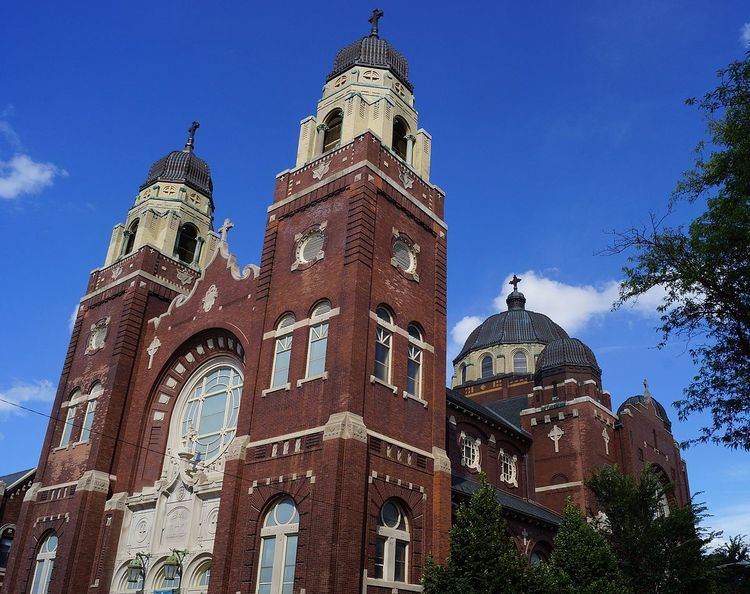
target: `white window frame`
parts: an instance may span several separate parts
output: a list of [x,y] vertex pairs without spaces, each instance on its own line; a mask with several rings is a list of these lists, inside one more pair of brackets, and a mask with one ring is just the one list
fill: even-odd
[[[291,352],[293,344],[293,332],[296,325],[296,319],[293,314],[285,314],[276,326],[276,339],[274,345],[274,349],[273,360],[269,390],[274,390],[289,387],[289,372],[291,368]],[[286,376],[283,382],[277,383],[276,377],[279,355],[285,352],[289,352],[289,365],[286,370]]]
[[[460,435],[461,455],[461,465],[477,471],[481,471],[481,438],[466,434],[463,430]],[[467,456],[467,447],[470,452],[470,456]]]
[[[377,530],[377,538],[385,539],[383,559],[383,577],[374,579],[384,581],[384,582],[408,584],[410,567],[409,559],[410,553],[410,536],[408,520],[401,506],[391,500],[389,500],[381,507]],[[383,508],[389,503],[393,505],[398,509],[400,516],[404,523],[405,529],[393,528],[386,526],[382,516]],[[399,541],[406,544],[405,550],[404,569],[404,581],[397,581],[395,577],[395,564],[397,544]]]
[[[324,317],[331,312],[330,302],[321,301],[314,309],[309,321],[310,325],[308,335],[307,356],[305,378],[317,377],[325,374],[326,369],[328,349],[329,321],[329,317]],[[323,358],[323,370],[312,375],[310,368],[313,342],[325,341],[325,354]],[[324,312],[317,313],[322,306],[327,304],[328,308]]]
[[[59,540],[57,534],[53,532],[48,534],[40,547],[35,560],[32,585],[30,591],[31,594],[47,594],[54,568],[54,562],[56,558],[56,553],[59,546]],[[56,540],[55,550],[50,551],[48,549],[47,543],[53,536]],[[41,572],[37,573],[40,563],[42,566]]]
[[[275,538],[272,569],[271,594],[281,593],[283,585],[283,573],[286,562],[287,544],[289,537],[297,536],[297,553],[299,549],[299,521],[280,525],[278,523],[274,526],[266,526],[266,521],[270,514],[274,514],[278,505],[287,498],[283,498],[277,501],[266,513],[263,517],[263,527],[261,531],[260,547],[258,553],[258,568],[255,593],[260,593],[260,582],[264,541],[271,538]],[[294,502],[289,498],[295,506],[295,512],[299,518],[299,511]]]
[[[518,350],[513,353],[512,360],[512,365],[513,373],[529,373],[529,356],[524,350]],[[525,362],[525,366],[524,371],[516,371],[516,356],[523,355]]]
[[[422,398],[422,374],[423,350],[414,344],[410,342],[408,346],[407,375],[407,393],[415,398],[420,399]],[[416,377],[414,379],[415,388],[413,393],[408,391],[409,385],[409,363],[412,362],[416,365],[417,369]]]
[[[377,379],[390,384],[392,372],[392,332],[379,324],[376,328],[376,345],[381,344],[385,348],[386,354],[386,360],[384,363],[377,360],[377,345],[375,352],[375,362],[374,375]],[[384,378],[379,377],[377,372],[380,365],[385,367],[386,377]]]
[[59,446],[61,448],[65,448],[70,444],[75,423],[75,417],[77,410],[77,405],[68,406],[65,423],[64,424]]
[[92,399],[87,404],[86,410],[84,415],[84,419],[79,440],[79,443],[84,443],[89,442],[95,416],[95,412],[97,407],[97,399]]
[[506,453],[503,449],[499,449],[498,459],[500,467],[500,480],[514,487],[518,487],[517,455],[513,455]]

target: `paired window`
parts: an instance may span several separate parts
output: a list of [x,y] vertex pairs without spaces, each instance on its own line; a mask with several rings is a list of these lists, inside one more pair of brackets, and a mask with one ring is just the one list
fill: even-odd
[[334,149],[339,146],[342,134],[343,116],[343,111],[339,110],[336,110],[326,118],[325,123],[323,145],[323,153]]
[[191,264],[197,259],[199,242],[198,229],[193,225],[189,223],[185,223],[180,228],[177,237],[175,247],[175,256],[183,263]]
[[30,594],[47,594],[52,576],[55,558],[58,545],[58,538],[55,532],[50,532],[42,542],[37,554],[32,584]]
[[328,332],[329,323],[327,318],[317,322],[315,321],[331,311],[331,305],[329,301],[325,300],[315,306],[311,314],[308,344],[308,356],[306,377],[313,377],[321,375],[325,372]]
[[480,439],[462,432],[461,433],[460,439],[461,445],[461,451],[462,455],[461,462],[462,466],[479,471],[481,470],[480,451]]
[[381,507],[377,531],[374,578],[394,582],[407,582],[408,570],[408,559],[410,536],[407,521],[402,507],[393,500],[389,500]]
[[408,347],[407,372],[407,393],[416,398],[421,398],[422,386],[421,376],[422,374],[422,360],[423,352],[419,345],[414,343],[411,339],[422,342],[422,333],[418,326],[412,322],[407,329],[410,339]]
[[[392,334],[386,327],[378,324],[376,331],[375,357],[374,376],[383,382],[390,383],[391,369],[391,356]],[[389,310],[384,306],[379,306],[376,311],[377,321],[392,324],[393,318]]]
[[290,497],[285,497],[272,506],[265,516],[261,533],[261,540],[257,594],[292,594],[293,590],[299,527],[299,514],[295,504]]
[[488,355],[483,357],[481,363],[481,375],[482,379],[486,379],[491,377],[494,375],[493,368],[493,363],[492,356]]
[[290,362],[291,362],[292,334],[294,324],[296,320],[293,314],[287,314],[281,319],[277,325],[277,332],[284,333],[277,336],[275,346],[274,362],[273,366],[271,388],[275,388],[284,386],[288,383]]
[[517,351],[513,356],[513,372],[521,374],[528,372],[528,365],[527,358],[526,354],[522,351]]
[[213,364],[197,374],[197,379],[189,384],[189,390],[180,421],[180,429],[181,445],[184,450],[194,453],[197,460],[207,462],[216,458],[229,444],[235,436],[243,381],[243,376],[236,367],[223,362],[218,364]]

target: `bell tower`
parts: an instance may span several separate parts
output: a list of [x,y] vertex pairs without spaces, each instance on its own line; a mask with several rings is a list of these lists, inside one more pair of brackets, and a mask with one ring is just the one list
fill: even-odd
[[190,127],[184,149],[173,151],[155,162],[151,167],[145,180],[141,185],[133,206],[129,211],[124,224],[119,224],[114,228],[107,254],[105,266],[111,265],[145,245],[155,248],[161,253],[195,269],[201,269],[214,251],[220,238],[213,232],[213,186],[209,165],[195,154],[195,134],[200,125],[195,120]]

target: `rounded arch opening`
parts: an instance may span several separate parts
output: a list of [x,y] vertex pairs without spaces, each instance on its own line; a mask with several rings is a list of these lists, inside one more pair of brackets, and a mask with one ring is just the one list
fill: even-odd
[[129,226],[125,233],[125,246],[123,251],[123,255],[127,255],[133,251],[134,246],[139,224],[139,220],[137,217]]
[[192,264],[197,258],[199,241],[198,230],[196,226],[190,223],[185,223],[180,228],[177,236],[175,248],[175,255],[182,263]]
[[528,356],[526,352],[522,350],[518,350],[513,353],[512,359],[513,367],[513,373],[520,374],[525,374],[529,372],[528,363]]
[[494,369],[493,358],[491,354],[486,354],[481,357],[481,379],[487,379],[493,377],[494,373]]
[[407,582],[409,573],[410,533],[410,523],[408,507],[398,498],[388,498],[380,508],[377,521],[374,573],[374,578],[394,582]]
[[409,133],[409,129],[404,119],[399,116],[395,116],[393,124],[393,130],[392,147],[395,153],[403,160],[407,160],[407,137]]
[[327,152],[336,148],[340,145],[342,135],[343,117],[343,110],[339,109],[336,109],[327,116],[324,122],[323,152]]

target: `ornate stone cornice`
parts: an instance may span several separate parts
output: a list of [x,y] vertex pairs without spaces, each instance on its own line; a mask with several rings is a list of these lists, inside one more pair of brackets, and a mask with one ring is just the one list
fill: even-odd
[[346,411],[332,414],[329,419],[324,428],[323,440],[336,439],[356,439],[365,443],[367,442],[367,429],[362,417],[353,413]]
[[239,460],[245,460],[247,450],[247,446],[250,441],[250,435],[243,435],[241,436],[236,436],[229,445],[226,451],[225,456],[226,461],[241,459]]
[[90,470],[85,472],[77,482],[76,491],[90,491],[94,492],[107,493],[109,489],[110,478],[109,474],[101,471],[94,470]]
[[451,474],[451,463],[449,458],[445,450],[437,447],[433,447],[432,450],[434,461],[434,472],[441,472]]

